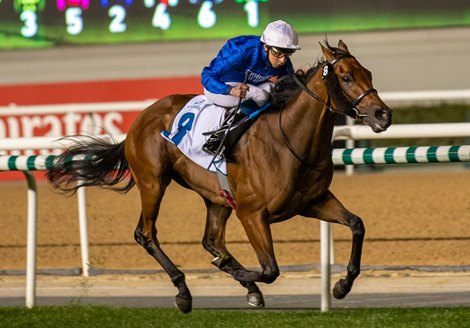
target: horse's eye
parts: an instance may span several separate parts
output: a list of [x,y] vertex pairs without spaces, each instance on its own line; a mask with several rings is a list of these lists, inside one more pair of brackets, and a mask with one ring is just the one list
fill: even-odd
[[350,75],[345,75],[342,77],[343,81],[343,82],[348,83],[352,82],[352,79]]

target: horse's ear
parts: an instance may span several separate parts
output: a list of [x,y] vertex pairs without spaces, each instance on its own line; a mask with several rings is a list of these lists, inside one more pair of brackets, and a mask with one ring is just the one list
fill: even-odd
[[332,51],[328,48],[324,46],[320,42],[320,45],[322,49],[322,51],[327,61],[331,63],[335,58],[335,57]]
[[349,53],[349,51],[346,44],[340,39],[338,43],[338,48]]

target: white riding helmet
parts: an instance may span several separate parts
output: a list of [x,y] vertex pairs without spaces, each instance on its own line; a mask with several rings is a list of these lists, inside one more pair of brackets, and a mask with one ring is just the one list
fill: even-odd
[[289,24],[281,20],[277,20],[268,24],[260,38],[260,41],[271,47],[275,47],[284,49],[288,49],[293,51],[301,49],[298,43],[298,36],[293,27]]

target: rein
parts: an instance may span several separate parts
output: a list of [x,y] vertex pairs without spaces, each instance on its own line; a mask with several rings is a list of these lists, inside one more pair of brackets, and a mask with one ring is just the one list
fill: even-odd
[[[299,80],[295,73],[293,75],[293,79],[296,83],[297,85],[301,87],[301,89],[318,101],[321,103],[332,112],[337,112],[322,99],[311,90],[304,84]],[[324,78],[324,73],[326,67],[327,70],[327,66],[325,64],[322,74],[322,78]]]
[[[303,83],[299,80],[295,73],[292,76],[295,83],[304,91],[331,111],[337,113],[349,116],[354,120],[369,116],[366,114],[360,114],[356,108],[363,99],[368,95],[372,93],[377,93],[377,89],[373,88],[367,90],[357,97],[355,100],[351,101],[352,109],[354,113],[354,117],[341,112],[337,111],[331,106],[316,94]],[[283,138],[286,145],[289,150],[300,162],[309,167],[313,167],[314,165],[307,162],[303,159],[296,153],[291,145],[283,128],[282,127],[281,117],[282,117],[282,107],[279,113],[279,125],[281,132]],[[322,79],[324,80],[329,76],[330,72],[330,68],[334,68],[332,67],[341,60],[347,58],[355,58],[351,55],[345,55],[337,58],[330,63],[325,63],[322,70]]]

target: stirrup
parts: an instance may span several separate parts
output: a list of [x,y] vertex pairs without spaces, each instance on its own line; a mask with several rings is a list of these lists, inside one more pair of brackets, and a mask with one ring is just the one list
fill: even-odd
[[213,135],[213,136],[210,137],[202,147],[202,150],[207,153],[211,155],[216,155],[217,151],[219,148],[220,142],[222,141],[221,138],[218,137]]

